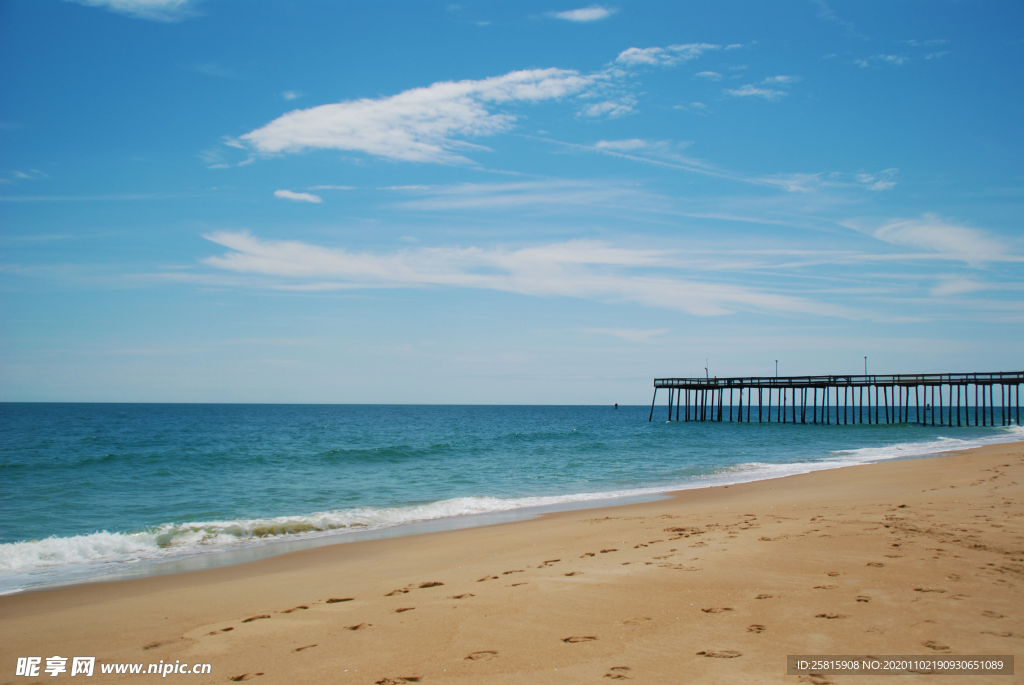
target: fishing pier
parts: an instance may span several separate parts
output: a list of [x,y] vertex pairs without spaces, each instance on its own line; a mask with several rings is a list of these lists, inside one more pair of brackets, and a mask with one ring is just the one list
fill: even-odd
[[1024,380],[1024,372],[996,372],[991,373],[914,374],[723,378],[656,378],[649,421],[653,420],[658,389],[668,390],[668,420],[683,421],[771,422],[801,424],[913,423],[925,425],[956,426],[1020,426],[1020,388]]

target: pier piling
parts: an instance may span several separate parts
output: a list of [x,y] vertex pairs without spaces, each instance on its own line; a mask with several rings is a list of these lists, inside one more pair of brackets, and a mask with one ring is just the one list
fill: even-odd
[[[652,421],[658,389],[668,389],[668,421],[687,421],[748,422],[752,420],[753,390],[757,390],[757,422],[772,422],[773,394],[777,394],[775,423],[807,424],[807,413],[810,408],[810,423],[832,425],[833,399],[837,425],[915,423],[919,425],[946,426],[956,427],[971,426],[972,413],[975,426],[995,426],[996,399],[999,403],[1000,426],[1020,425],[1020,389],[1024,381],[1024,372],[994,372],[988,373],[810,376],[788,377],[690,378],[655,378],[649,421]],[[729,399],[727,413],[725,407],[726,389]],[[738,410],[733,411],[738,390]],[[744,419],[744,390],[747,413]],[[915,399],[911,412],[911,391]],[[818,399],[821,390],[820,418]],[[972,385],[974,402],[970,403]],[[926,403],[920,404],[922,392]]]

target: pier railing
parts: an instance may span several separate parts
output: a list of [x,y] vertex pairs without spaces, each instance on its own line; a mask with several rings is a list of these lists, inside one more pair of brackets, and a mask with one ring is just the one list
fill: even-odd
[[[998,405],[1000,426],[1020,425],[1020,387],[1024,382],[1024,371],[929,374],[795,376],[788,377],[655,378],[650,420],[652,420],[658,389],[668,389],[668,421],[676,420],[693,421],[733,421],[736,393],[739,400],[735,421],[752,421],[755,390],[757,405],[756,422],[772,422],[773,407],[776,422],[785,423],[911,423],[941,425],[976,425],[996,425],[996,409]],[[972,385],[974,404],[970,402]]]

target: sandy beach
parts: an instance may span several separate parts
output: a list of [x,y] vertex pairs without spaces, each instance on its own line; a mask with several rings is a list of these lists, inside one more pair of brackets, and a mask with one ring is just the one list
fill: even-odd
[[[1012,654],[1024,644],[1024,513],[1020,497],[1024,475],[1024,444],[1010,443],[934,458],[877,463],[759,482],[680,492],[658,502],[550,514],[526,522],[321,547],[222,569],[87,585],[0,597],[3,672],[0,683],[57,682],[45,673],[35,679],[14,676],[18,656],[93,656],[98,663],[210,663],[210,675],[168,675],[167,680],[195,683],[255,680],[261,683],[597,683],[620,679],[639,683],[884,682],[887,678],[785,676],[786,654]],[[1022,682],[1020,676],[904,676],[902,682]],[[97,665],[97,681],[151,681],[158,676],[101,674]]]

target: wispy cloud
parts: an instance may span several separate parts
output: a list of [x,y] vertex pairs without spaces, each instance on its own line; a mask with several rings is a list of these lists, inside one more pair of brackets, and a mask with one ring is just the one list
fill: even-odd
[[695,77],[700,78],[706,79],[712,81],[719,81],[724,77],[720,73],[712,71],[703,71],[696,74],[695,73]]
[[672,45],[664,48],[660,47],[641,48],[631,47],[621,52],[616,59],[617,63],[629,66],[645,65],[664,66],[674,66],[680,63],[697,58],[707,51],[721,49],[719,45],[700,43]]
[[580,112],[580,116],[589,118],[600,117],[615,118],[633,112],[636,104],[636,98],[630,95],[625,95],[616,100],[608,100],[584,106]]
[[904,56],[892,54],[879,54],[855,60],[853,63],[863,68],[866,68],[875,65],[902,66],[909,58]]
[[856,178],[858,182],[863,184],[872,190],[877,191],[889,190],[897,185],[895,179],[898,169],[891,168],[873,174],[865,173],[857,174]]
[[776,75],[765,79],[760,83],[770,85],[788,85],[798,82],[802,79],[798,76]]
[[751,84],[747,84],[737,89],[725,89],[726,93],[735,97],[760,97],[770,101],[777,101],[789,93],[777,89],[757,87]]
[[234,70],[219,63],[209,63],[205,64],[193,66],[193,70],[202,74],[218,78],[233,79],[237,77]]
[[273,195],[279,198],[302,202],[318,204],[322,202],[322,198],[316,195],[310,193],[296,192],[288,190],[276,190]]
[[919,249],[938,254],[947,259],[975,264],[1003,261],[1024,261],[1022,257],[1015,255],[1007,244],[983,230],[948,221],[935,214],[927,214],[917,219],[893,219],[872,227],[870,222],[856,220],[844,222],[847,227],[869,233],[878,239],[893,245]]
[[97,7],[101,7],[117,13],[138,18],[166,22],[174,22],[196,14],[193,0],[70,0],[80,4]]
[[550,13],[550,16],[569,21],[576,22],[591,22],[601,20],[607,18],[618,10],[596,5],[590,7],[565,11]]
[[239,138],[262,154],[294,153],[310,149],[354,150],[391,160],[442,163],[466,163],[471,161],[454,150],[487,149],[468,143],[463,139],[493,135],[510,130],[517,119],[513,114],[492,111],[496,105],[557,100],[586,91],[602,79],[602,75],[583,75],[576,71],[552,68],[518,71],[491,78],[438,83],[382,98],[347,101],[290,112]]
[[282,98],[288,101],[295,100],[303,95],[301,92],[293,90],[289,90],[281,93]]
[[30,169],[26,171],[17,170],[10,172],[10,179],[0,179],[5,182],[14,181],[26,181],[41,180],[50,178],[49,175],[42,171],[37,169]]
[[846,29],[847,35],[859,38],[866,39],[867,37],[857,31],[855,24],[839,17],[837,13],[823,0],[814,0],[819,9],[818,16],[822,20],[833,23]]
[[204,237],[229,249],[225,254],[202,260],[208,266],[227,271],[270,278],[269,287],[300,291],[322,291],[359,288],[399,288],[454,287],[503,291],[537,297],[571,297],[611,303],[627,303],[706,316],[721,315],[741,310],[790,314],[805,313],[832,316],[850,316],[845,308],[782,293],[775,293],[734,284],[693,280],[678,274],[672,252],[616,247],[601,242],[584,240],[516,248],[410,248],[385,253],[355,252],[294,241],[265,241],[244,232],[218,232]]
[[935,286],[930,289],[930,294],[937,297],[942,297],[960,295],[987,289],[990,287],[975,280],[964,278],[946,278],[939,281]]
[[409,198],[397,203],[400,208],[433,211],[458,210],[505,210],[524,207],[579,212],[583,209],[601,209],[618,208],[627,209],[634,214],[642,209],[662,204],[662,199],[631,184],[618,184],[602,181],[545,179],[510,183],[467,183],[444,186],[422,186],[389,188]]

